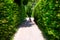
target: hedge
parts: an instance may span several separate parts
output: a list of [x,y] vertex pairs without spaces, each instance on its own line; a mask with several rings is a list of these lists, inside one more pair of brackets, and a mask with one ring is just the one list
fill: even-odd
[[34,8],[34,12],[33,10],[35,21],[36,23],[39,27],[45,34],[48,38],[48,40],[60,40],[60,0],[39,0],[39,1]]
[[25,7],[25,11],[28,17],[31,17],[32,15],[32,2],[28,2],[28,3]]
[[[18,6],[17,4],[10,0],[0,0],[0,40],[11,40],[12,35],[13,36],[17,29],[17,25],[22,23],[22,22],[25,18],[26,16],[24,12],[25,12],[24,7],[25,6]],[[11,1],[11,2],[10,3],[10,1]]]

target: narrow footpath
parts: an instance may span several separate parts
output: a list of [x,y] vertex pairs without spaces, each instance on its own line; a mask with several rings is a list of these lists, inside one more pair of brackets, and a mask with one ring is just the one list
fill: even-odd
[[30,23],[27,17],[26,20],[23,24],[22,22],[22,26],[21,24],[17,32],[15,33],[14,38],[13,40],[46,40],[43,36],[42,32],[41,31],[38,27],[33,20],[34,20],[34,18],[30,18],[32,19],[32,23],[31,21]]

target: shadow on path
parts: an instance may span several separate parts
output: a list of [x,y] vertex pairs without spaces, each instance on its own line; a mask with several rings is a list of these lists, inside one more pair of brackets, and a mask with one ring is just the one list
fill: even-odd
[[25,27],[30,27],[35,24],[35,23],[28,21],[30,20],[25,20],[21,25],[20,24],[18,28]]

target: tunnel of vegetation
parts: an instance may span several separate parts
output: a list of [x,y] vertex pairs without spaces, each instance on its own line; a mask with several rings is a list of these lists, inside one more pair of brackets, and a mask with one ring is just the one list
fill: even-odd
[[[12,40],[11,38],[17,30],[18,28],[17,28],[17,25],[21,24],[24,20],[25,19],[27,13],[29,11],[30,13],[34,13],[34,19],[35,19],[35,21],[41,30],[42,29],[43,32],[45,33],[45,35],[48,37],[48,40],[60,40],[59,36],[60,37],[60,0],[35,0],[35,1],[33,0],[32,2],[31,0],[0,0],[0,40]],[[33,9],[33,12],[32,12],[32,9],[29,9],[29,7],[32,8],[32,6],[34,6],[35,5],[34,9]],[[37,3],[36,5],[35,4],[33,4],[33,1],[34,1],[34,3]],[[31,14],[27,14],[31,16]],[[32,4],[33,4],[33,5]]]
[[34,12],[33,10],[35,21],[39,27],[41,30],[42,28],[42,30],[48,38],[48,40],[60,40],[60,0],[39,0],[39,1],[34,8]]

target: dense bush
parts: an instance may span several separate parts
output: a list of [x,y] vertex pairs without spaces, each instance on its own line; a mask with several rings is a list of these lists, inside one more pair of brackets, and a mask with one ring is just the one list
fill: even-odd
[[60,40],[60,0],[40,0],[36,5],[34,9],[34,16],[35,20],[39,27],[40,28],[41,28],[44,33],[45,33],[48,38],[48,40]]
[[25,11],[29,18],[30,16],[31,18],[32,12],[32,4],[33,3],[29,2],[28,3],[25,7]]
[[[24,6],[19,7],[18,5],[16,5],[16,3],[13,3],[13,1],[10,0],[0,0],[0,40],[10,40],[13,35],[16,32],[17,26],[18,24],[21,24],[21,22],[24,20],[25,16],[26,16],[24,12],[26,11],[24,10]],[[10,2],[11,1],[11,2]],[[12,2],[12,3],[11,2]]]
[[28,4],[28,0],[23,0],[23,4],[26,5]]

